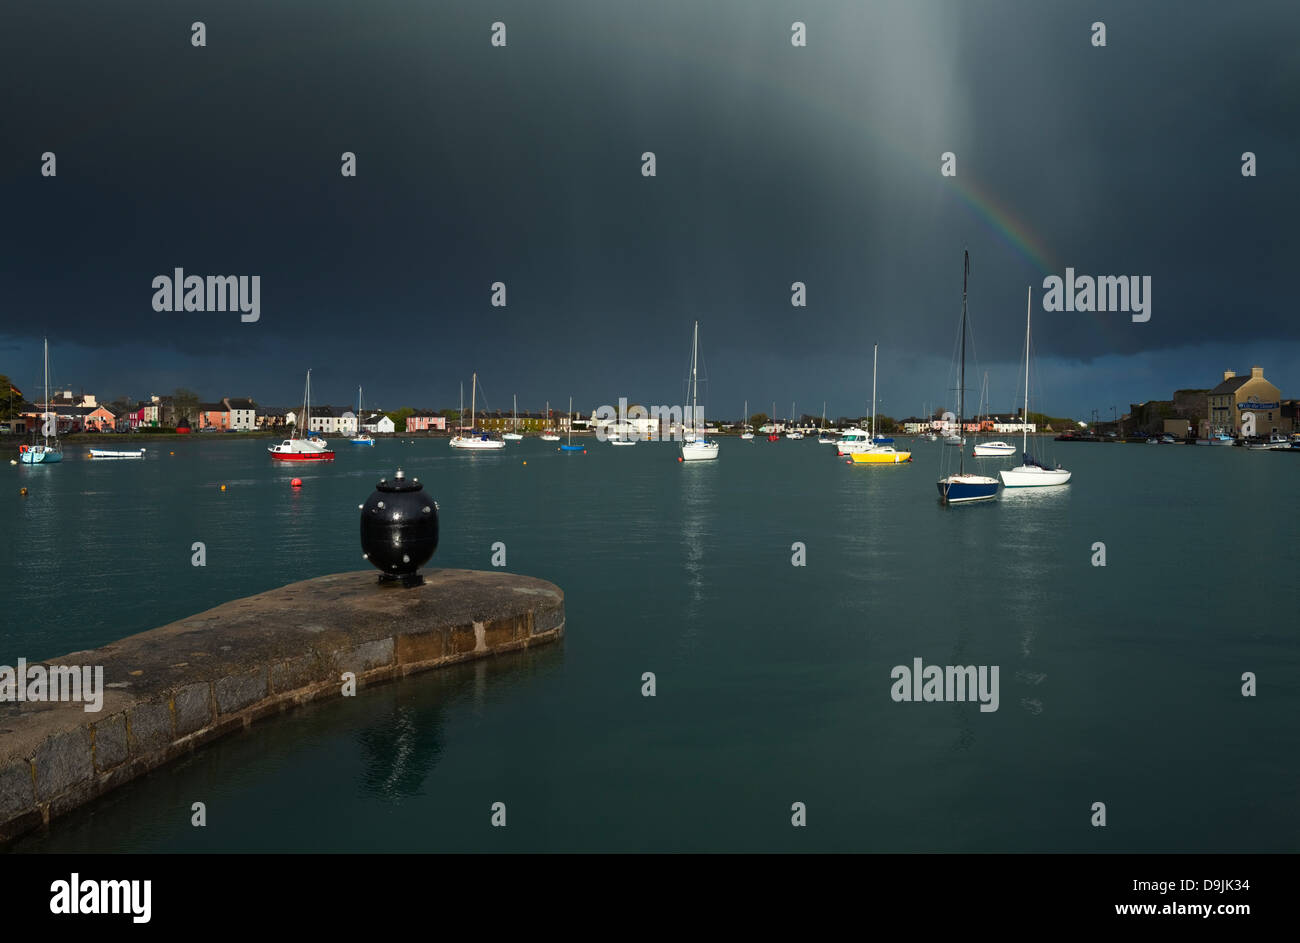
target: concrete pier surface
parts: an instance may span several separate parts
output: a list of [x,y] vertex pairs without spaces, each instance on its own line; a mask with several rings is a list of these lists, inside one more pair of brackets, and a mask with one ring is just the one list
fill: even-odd
[[553,583],[509,573],[446,569],[426,569],[424,585],[413,588],[377,585],[375,569],[318,577],[227,603],[182,620],[94,649],[47,660],[46,665],[103,667],[103,709],[87,713],[84,703],[0,702],[0,843],[8,841],[214,739],[299,704],[343,694],[345,672],[354,673],[357,687],[459,662],[559,640],[565,625],[564,593]]

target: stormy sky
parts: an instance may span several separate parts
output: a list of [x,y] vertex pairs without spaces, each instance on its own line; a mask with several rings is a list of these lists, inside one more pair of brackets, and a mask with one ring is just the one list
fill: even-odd
[[[770,0],[499,0],[480,2],[47,3],[10,0],[0,41],[0,372],[38,393],[40,337],[49,335],[55,384],[114,398],[193,387],[206,399],[246,395],[277,406],[298,402],[308,366],[317,400],[346,404],[364,384],[369,404],[451,407],[476,369],[492,409],[550,404],[681,403],[693,320],[700,320],[708,415],[734,417],[742,408],[861,415],[870,397],[872,344],[880,344],[880,411],[899,417],[954,398],[951,363],[961,301],[962,249],[971,250],[972,398],[986,373],[994,408],[1009,409],[1017,393],[1027,286],[1035,287],[1036,408],[1085,418],[1261,365],[1286,396],[1300,395],[1300,321],[1294,312],[1300,173],[1300,5],[1281,2],[794,2]],[[151,280],[178,267],[197,275],[260,275],[261,319],[248,325],[229,312],[154,312]],[[1043,277],[1076,273],[1152,277],[1151,321],[1135,324],[1127,313],[1043,312]],[[807,308],[790,306],[792,282],[807,283]],[[790,45],[792,22],[807,24],[807,47]],[[357,154],[357,177],[340,175],[342,152]],[[507,284],[507,307],[490,305],[494,281]],[[57,177],[41,176],[41,154],[56,153]],[[1242,152],[1256,153],[1258,176],[1242,176]],[[492,22],[506,23],[506,47],[491,46]],[[205,22],[207,47],[191,45],[192,22]],[[941,176],[941,154],[956,154],[956,177]],[[657,176],[641,175],[644,151],[655,152]],[[1092,45],[1092,22],[1105,22],[1106,47]]]

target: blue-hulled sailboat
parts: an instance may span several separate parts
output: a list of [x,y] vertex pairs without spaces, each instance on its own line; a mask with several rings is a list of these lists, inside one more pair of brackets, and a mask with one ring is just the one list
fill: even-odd
[[[45,411],[41,415],[43,444],[36,444],[33,431],[33,444],[20,446],[19,460],[22,464],[33,465],[47,465],[61,462],[63,455],[57,436],[57,414],[50,411],[49,396],[48,339],[44,340],[44,354]],[[49,444],[53,435],[54,445]]]
[[[986,476],[964,473],[964,449],[959,449],[959,472],[943,477],[937,483],[941,503],[949,505],[991,500],[997,497],[999,485],[998,479]],[[964,431],[964,385],[967,319],[967,280],[969,272],[969,252],[964,250],[961,337],[961,363],[959,393],[958,425],[959,435]]]

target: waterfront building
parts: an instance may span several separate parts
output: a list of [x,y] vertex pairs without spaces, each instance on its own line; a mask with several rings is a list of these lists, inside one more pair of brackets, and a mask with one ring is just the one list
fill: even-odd
[[1249,376],[1238,376],[1232,371],[1224,371],[1222,382],[1208,393],[1208,411],[1210,424],[1214,430],[1221,430],[1235,437],[1242,434],[1242,414],[1249,412],[1255,416],[1255,435],[1267,435],[1274,432],[1289,433],[1294,426],[1284,416],[1281,390],[1264,377],[1262,366],[1252,366]]
[[343,411],[329,405],[311,406],[309,417],[308,432],[315,432],[325,435],[340,435],[340,422]]
[[198,409],[198,429],[210,428],[223,431],[229,428],[229,414],[224,404],[219,403],[200,403]]
[[446,431],[447,427],[446,417],[430,411],[421,411],[407,417],[406,426],[407,432],[417,432]]
[[238,398],[224,397],[222,402],[228,413],[226,429],[246,431],[258,428],[257,419],[257,404],[250,398]]

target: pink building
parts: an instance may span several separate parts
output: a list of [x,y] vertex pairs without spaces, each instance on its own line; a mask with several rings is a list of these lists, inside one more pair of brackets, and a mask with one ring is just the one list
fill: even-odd
[[417,413],[407,417],[406,424],[406,431],[410,432],[425,431],[446,431],[446,417],[429,413]]
[[228,430],[230,414],[224,403],[203,403],[199,405],[198,416],[198,428],[212,428],[223,431]]
[[85,414],[82,420],[82,427],[87,431],[111,431],[116,427],[117,417],[112,410],[100,404]]

